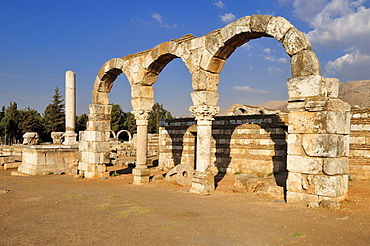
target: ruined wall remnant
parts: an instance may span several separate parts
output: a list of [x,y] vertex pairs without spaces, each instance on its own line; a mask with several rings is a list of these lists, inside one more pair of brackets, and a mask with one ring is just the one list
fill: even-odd
[[351,128],[350,139],[349,162],[350,174],[356,179],[370,179],[370,109],[351,109]]

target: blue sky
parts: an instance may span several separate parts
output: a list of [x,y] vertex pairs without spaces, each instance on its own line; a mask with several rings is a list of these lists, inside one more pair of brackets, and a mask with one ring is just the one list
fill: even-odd
[[[328,0],[190,0],[185,1],[163,0],[150,1],[106,0],[57,0],[0,0],[0,105],[8,106],[10,101],[16,101],[19,108],[31,107],[42,113],[51,100],[57,85],[64,95],[64,81],[65,71],[72,70],[77,74],[77,114],[88,113],[88,106],[91,102],[91,92],[95,78],[100,68],[107,60],[139,52],[190,33],[197,37],[204,35],[244,16],[256,14],[265,14],[284,17],[298,29],[307,35],[320,61],[323,76],[339,78],[341,82],[370,79],[370,1]],[[220,75],[219,92],[220,96],[219,103],[220,108],[227,108],[236,103],[253,105],[273,100],[287,100],[286,79],[290,77],[289,57],[278,41],[266,37],[249,42],[236,50],[228,60]],[[191,76],[181,60],[175,59],[165,67],[154,86],[156,101],[162,104],[176,116],[184,116],[189,114],[188,108],[192,105],[190,97],[191,87]],[[131,111],[130,99],[130,87],[123,73],[116,81],[110,94],[110,101],[121,105],[125,112]]]

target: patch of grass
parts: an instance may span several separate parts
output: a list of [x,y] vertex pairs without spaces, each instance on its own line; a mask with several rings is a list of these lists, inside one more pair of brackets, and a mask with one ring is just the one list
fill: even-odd
[[48,175],[53,175],[55,173],[53,172],[48,172]]
[[300,233],[296,232],[291,234],[292,237],[301,238],[305,238],[306,236],[307,235]]
[[243,173],[241,172],[235,172],[234,175],[241,174]]
[[179,222],[175,220],[171,220],[168,224],[162,226],[162,230],[163,229],[167,231],[171,231],[176,229],[182,226],[183,225]]
[[120,176],[120,174],[115,171],[110,174],[111,177]]

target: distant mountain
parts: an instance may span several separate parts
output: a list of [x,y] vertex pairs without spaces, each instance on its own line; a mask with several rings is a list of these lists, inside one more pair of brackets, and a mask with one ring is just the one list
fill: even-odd
[[[339,90],[339,98],[348,103],[352,106],[352,107],[356,105],[362,108],[370,108],[370,80],[364,80],[360,81],[353,81],[340,83]],[[273,109],[286,110],[288,102],[286,100],[282,101],[271,101],[257,105],[266,108]]]

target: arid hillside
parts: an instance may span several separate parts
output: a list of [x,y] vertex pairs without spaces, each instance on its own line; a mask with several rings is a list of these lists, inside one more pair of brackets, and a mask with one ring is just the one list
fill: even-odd
[[[348,103],[352,106],[352,107],[356,105],[362,108],[370,108],[370,80],[364,80],[360,81],[353,81],[340,83],[339,92],[339,98]],[[271,101],[258,105],[265,108],[285,110],[287,106],[287,101],[285,100],[283,101]]]

